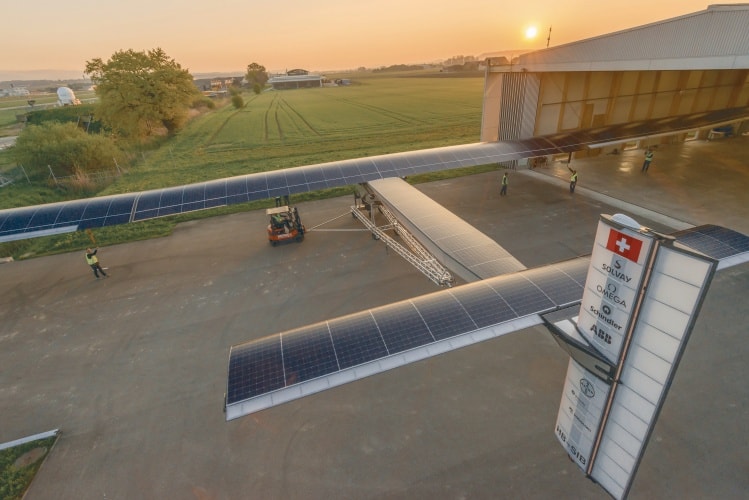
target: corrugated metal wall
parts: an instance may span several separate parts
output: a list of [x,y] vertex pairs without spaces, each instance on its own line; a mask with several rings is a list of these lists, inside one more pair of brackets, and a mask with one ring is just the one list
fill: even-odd
[[499,140],[513,140],[534,137],[536,113],[538,102],[540,83],[539,75],[532,73],[504,73],[503,78],[503,90],[501,99],[499,123]]
[[525,75],[521,73],[505,73],[503,76],[503,90],[501,98],[499,128],[499,141],[515,140],[519,138],[522,120],[522,110],[524,99],[524,91]]

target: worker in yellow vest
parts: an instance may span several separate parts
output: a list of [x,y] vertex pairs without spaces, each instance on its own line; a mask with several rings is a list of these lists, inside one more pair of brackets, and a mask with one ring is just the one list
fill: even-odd
[[568,170],[569,169],[571,173],[570,182],[570,193],[574,193],[578,178],[578,174],[576,170],[568,166]]
[[508,180],[508,174],[505,172],[502,178],[501,183],[501,188],[500,195],[502,196],[507,194]]
[[104,271],[100,265],[98,259],[96,255],[98,251],[98,247],[95,249],[87,248],[86,250],[85,257],[88,264],[92,269],[95,275],[96,279],[100,279],[99,272],[105,277],[109,276],[104,272]]
[[651,148],[648,148],[645,153],[645,157],[644,161],[641,172],[647,172],[652,161],[654,157],[654,153]]

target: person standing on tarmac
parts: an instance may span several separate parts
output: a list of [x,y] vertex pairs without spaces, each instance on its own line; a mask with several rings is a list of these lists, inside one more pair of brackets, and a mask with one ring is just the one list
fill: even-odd
[[501,188],[500,195],[502,196],[507,194],[508,180],[508,174],[505,172],[502,178],[501,183]]
[[571,173],[572,174],[570,178],[570,193],[574,193],[575,188],[577,183],[578,175],[576,170],[568,166],[568,169]]
[[652,161],[654,156],[654,152],[649,147],[645,153],[645,157],[643,165],[641,171],[643,172],[647,172]]
[[104,271],[100,265],[98,259],[96,255],[98,251],[98,247],[95,249],[87,248],[85,255],[86,261],[93,271],[97,280],[100,278],[99,271],[104,277],[108,276]]

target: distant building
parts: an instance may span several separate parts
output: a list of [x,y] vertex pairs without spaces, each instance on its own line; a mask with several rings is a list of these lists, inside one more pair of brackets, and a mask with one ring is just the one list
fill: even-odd
[[307,71],[302,69],[294,69],[289,71],[288,71],[283,75],[276,75],[271,77],[267,82],[270,83],[274,90],[283,90],[303,88],[311,88],[322,87],[325,77],[318,75],[311,74]]
[[11,89],[0,89],[0,97],[9,96],[17,97],[20,96],[27,96],[30,94],[29,90],[24,87],[15,87],[11,85]]
[[210,84],[211,90],[216,91],[226,90],[231,87],[241,87],[243,79],[243,76],[237,77],[224,77],[211,79]]

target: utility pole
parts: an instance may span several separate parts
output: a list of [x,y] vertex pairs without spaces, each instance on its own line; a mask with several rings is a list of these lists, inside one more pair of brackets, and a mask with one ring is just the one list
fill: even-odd
[[546,47],[548,48],[549,46],[551,34],[552,28],[550,25],[547,38],[547,43]]

